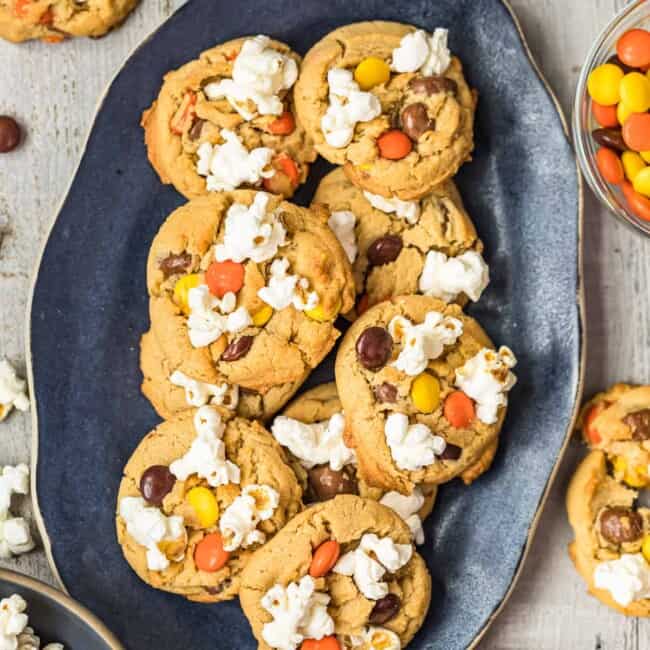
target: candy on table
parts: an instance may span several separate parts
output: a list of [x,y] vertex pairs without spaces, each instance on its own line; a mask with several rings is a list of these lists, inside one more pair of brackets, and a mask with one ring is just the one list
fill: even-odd
[[26,393],[26,382],[18,377],[15,370],[6,359],[0,359],[0,421],[6,418],[12,409],[15,408],[21,411],[28,411],[30,403]]
[[596,154],[596,164],[604,180],[613,185],[619,186],[630,210],[641,219],[650,221],[650,189],[650,169],[646,165],[650,160],[650,74],[650,32],[643,29],[633,29],[626,32],[618,39],[615,56],[591,71],[587,85],[592,102],[591,109],[595,120],[600,127],[592,132],[593,139],[600,147]]
[[7,153],[12,151],[17,147],[20,142],[21,136],[21,130],[16,120],[9,116],[0,115],[0,153]]

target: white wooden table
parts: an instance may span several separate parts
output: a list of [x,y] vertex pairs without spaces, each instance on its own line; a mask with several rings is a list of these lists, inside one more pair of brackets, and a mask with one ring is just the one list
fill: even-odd
[[[0,246],[0,351],[24,369],[24,345],[23,318],[32,269],[53,215],[66,190],[77,161],[100,94],[123,60],[136,44],[184,0],[145,0],[123,27],[102,41],[80,40],[50,47],[37,43],[19,47],[0,41],[0,113],[14,114],[24,124],[28,139],[16,153],[0,157],[0,231],[3,214],[10,222]],[[554,650],[643,650],[650,647],[650,621],[626,620],[586,596],[584,586],[573,570],[565,551],[571,535],[562,503],[568,479],[581,452],[576,444],[568,451],[543,514],[529,558],[511,598],[481,644],[480,648]],[[650,334],[649,313],[650,242],[620,225],[587,193],[585,204],[585,275],[589,350],[586,378],[587,393],[619,380],[650,382]],[[512,0],[533,52],[569,116],[578,70],[590,45],[603,25],[626,3],[622,0]],[[29,417],[16,413],[0,427],[0,464],[28,462],[30,441]],[[3,565],[53,582],[43,551],[39,550]]]

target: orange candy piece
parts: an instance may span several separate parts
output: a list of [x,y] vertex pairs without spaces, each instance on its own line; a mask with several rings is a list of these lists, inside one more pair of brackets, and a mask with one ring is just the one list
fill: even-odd
[[205,278],[211,293],[221,299],[228,292],[236,293],[243,287],[245,270],[244,265],[230,260],[220,262],[212,262],[206,271]]
[[639,218],[646,221],[650,221],[650,199],[647,198],[635,191],[631,183],[624,181],[621,187],[628,204],[629,209]]
[[627,147],[637,152],[650,150],[650,113],[632,113],[626,120],[622,127],[622,136]]
[[300,650],[341,650],[341,646],[335,636],[328,636],[319,640],[313,639],[307,639],[302,642]]
[[592,114],[601,127],[616,128],[619,126],[617,115],[616,105],[608,106],[604,106],[592,100]]
[[182,135],[185,130],[189,128],[193,119],[195,112],[195,106],[197,99],[196,93],[188,91],[183,98],[177,111],[170,121],[170,128],[173,133],[177,135]]
[[624,171],[621,159],[611,148],[601,147],[596,154],[596,162],[599,170],[604,179],[608,182],[617,185],[623,182],[624,178]]
[[230,553],[223,548],[223,539],[219,533],[212,533],[205,536],[197,545],[195,549],[194,556],[195,563],[198,569],[207,572],[215,572],[222,568],[228,561]]
[[444,403],[443,412],[445,417],[451,425],[457,428],[467,428],[475,418],[475,409],[473,401],[462,391],[455,391],[448,395]]
[[606,407],[605,403],[600,402],[594,405],[590,408],[584,419],[583,432],[584,436],[589,443],[595,445],[601,442],[602,438],[597,430],[593,425],[594,421],[598,416]]
[[377,144],[381,157],[392,160],[399,160],[407,156],[412,151],[412,141],[405,133],[397,129],[392,129],[382,134],[377,140]]
[[319,578],[327,575],[337,562],[340,554],[340,544],[333,539],[323,543],[317,548],[313,554],[309,570],[309,575],[314,578]]
[[280,116],[268,125],[268,130],[271,134],[278,135],[290,135],[295,129],[295,121],[293,115],[290,111],[284,111]]
[[621,62],[631,67],[637,68],[641,68],[650,64],[650,32],[643,29],[631,29],[623,34],[618,40],[616,45],[617,55]]

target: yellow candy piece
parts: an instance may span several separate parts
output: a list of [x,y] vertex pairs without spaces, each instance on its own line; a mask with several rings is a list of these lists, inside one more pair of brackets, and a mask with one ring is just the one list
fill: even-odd
[[268,305],[265,305],[257,311],[252,317],[253,325],[257,327],[261,327],[267,323],[270,319],[273,314],[273,308]]
[[620,94],[620,99],[632,112],[646,112],[650,106],[650,79],[643,74],[638,72],[632,72],[625,75],[621,81],[619,90]]
[[319,303],[314,309],[308,310],[304,312],[307,316],[313,320],[320,322],[330,321],[335,319],[339,312],[341,308],[341,301],[340,298],[337,302],[335,310],[331,313],[326,313],[322,303]]
[[215,525],[219,518],[219,507],[216,499],[212,491],[205,487],[194,487],[187,492],[186,499],[187,503],[192,507],[202,528],[209,528]]
[[589,94],[593,100],[602,105],[613,105],[620,101],[620,83],[624,76],[623,71],[617,65],[607,63],[597,67],[589,74],[587,86]]
[[650,535],[645,535],[642,544],[641,551],[646,561],[650,564]]
[[644,160],[638,153],[631,151],[624,151],[621,158],[625,174],[629,181],[633,181],[637,174],[646,167]]
[[616,113],[617,111],[617,117],[619,124],[623,125],[627,119],[634,111],[630,110],[622,101],[617,106]]
[[619,456],[614,459],[613,467],[617,478],[621,478],[628,486],[635,488],[644,488],[648,483],[648,475],[644,466],[638,466],[634,468],[629,468],[626,460],[623,456]]
[[440,400],[440,385],[437,379],[428,373],[424,372],[416,377],[413,382],[411,388],[411,398],[416,408],[423,413],[431,413],[439,406]]
[[636,174],[633,180],[633,186],[636,191],[645,196],[650,196],[650,167],[645,167]]
[[184,314],[189,315],[189,305],[188,301],[190,289],[195,288],[200,284],[200,274],[187,274],[179,279],[175,284],[173,293],[176,304],[180,307]]
[[650,151],[643,151],[638,153],[640,153],[640,155],[644,161],[650,163]]
[[354,72],[354,78],[362,90],[366,91],[376,86],[387,82],[390,77],[390,69],[387,63],[378,57],[371,56],[362,60],[357,66]]

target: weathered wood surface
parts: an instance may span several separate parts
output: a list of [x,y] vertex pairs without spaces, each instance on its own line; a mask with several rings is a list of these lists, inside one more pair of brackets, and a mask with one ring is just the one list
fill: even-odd
[[[55,48],[36,43],[18,47],[0,41],[0,113],[14,114],[26,125],[27,141],[18,152],[0,158],[0,232],[4,216],[9,223],[0,243],[0,352],[24,368],[23,316],[32,269],[55,210],[66,191],[101,92],[132,48],[183,1],[179,0],[146,0],[123,27],[102,41],[78,40]],[[538,533],[519,582],[506,607],[486,635],[480,647],[494,649],[563,650],[567,649],[640,650],[650,647],[650,622],[628,620],[606,609],[585,594],[584,585],[572,569],[565,550],[571,536],[562,504],[567,481],[581,452],[575,444],[568,451],[539,524]],[[620,225],[587,192],[585,199],[585,275],[589,348],[585,390],[591,392],[617,380],[650,381],[650,326],[647,319],[650,303],[648,292],[650,242]],[[511,0],[537,59],[568,115],[579,68],[592,41],[609,18],[626,3],[621,0]],[[30,423],[27,415],[15,414],[0,427],[0,464],[25,462],[29,459]],[[52,582],[43,552],[39,550],[4,565]]]

